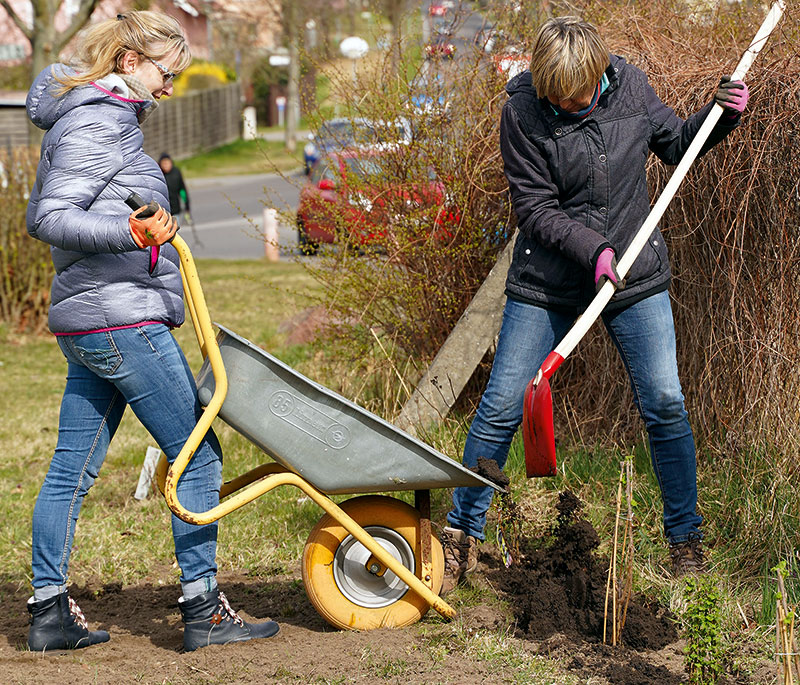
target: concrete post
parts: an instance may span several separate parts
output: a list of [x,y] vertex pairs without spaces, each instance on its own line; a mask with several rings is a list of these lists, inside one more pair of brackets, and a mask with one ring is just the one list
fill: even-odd
[[244,141],[254,140],[257,136],[257,128],[256,111],[255,107],[249,106],[244,108],[242,115],[243,119],[243,126],[242,137]]
[[264,239],[265,247],[265,255],[268,261],[273,262],[279,261],[279,243],[277,216],[277,210],[273,208],[265,208],[263,212]]

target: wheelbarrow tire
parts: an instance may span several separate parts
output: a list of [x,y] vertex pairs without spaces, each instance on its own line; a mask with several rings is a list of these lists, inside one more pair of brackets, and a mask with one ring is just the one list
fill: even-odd
[[[348,533],[331,515],[326,513],[310,533],[303,554],[302,575],[307,595],[319,614],[335,628],[355,630],[367,630],[382,627],[403,627],[417,622],[429,609],[427,602],[412,591],[389,570],[380,577],[368,573],[364,565],[370,553]],[[339,505],[344,511],[419,577],[421,572],[419,529],[420,514],[415,508],[393,497],[369,495],[350,499]],[[437,595],[443,582],[444,556],[438,539],[431,535],[432,591]]]

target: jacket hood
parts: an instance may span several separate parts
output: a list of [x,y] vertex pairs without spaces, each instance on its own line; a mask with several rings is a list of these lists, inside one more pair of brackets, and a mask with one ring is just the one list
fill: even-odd
[[26,100],[27,113],[32,122],[41,129],[48,130],[64,115],[77,107],[101,101],[108,101],[109,95],[123,102],[127,101],[138,104],[140,100],[131,100],[129,88],[117,74],[110,74],[92,85],[81,86],[71,89],[61,96],[58,92],[61,86],[56,76],[75,74],[75,69],[65,64],[54,64],[45,68],[36,78],[28,93]]
[[532,76],[530,70],[525,70],[512,78],[506,85],[506,93],[510,96],[520,92],[526,92],[531,95],[536,94],[532,84]]
[[[536,92],[532,84],[532,75],[528,69],[512,78],[506,85],[506,92],[510,97],[517,93],[525,92],[530,95],[535,95]],[[609,58],[610,63],[609,67],[606,71],[609,81],[613,83],[616,79],[616,74],[625,62],[624,58],[610,53]]]

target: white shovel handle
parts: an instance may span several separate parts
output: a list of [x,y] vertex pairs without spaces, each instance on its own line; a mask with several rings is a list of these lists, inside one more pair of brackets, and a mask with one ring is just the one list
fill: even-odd
[[[618,263],[617,271],[621,279],[625,277],[669,205],[693,162],[723,113],[723,107],[715,103],[646,219]],[[616,291],[613,284],[608,279],[588,307],[554,350],[563,359],[570,354],[599,316]],[[752,64],[755,58],[780,20],[785,8],[784,0],[777,0],[772,6],[768,14],[732,75],[731,80],[742,80]]]

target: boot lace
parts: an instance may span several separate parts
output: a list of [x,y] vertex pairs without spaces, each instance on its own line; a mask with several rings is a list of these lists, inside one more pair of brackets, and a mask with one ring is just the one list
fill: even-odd
[[85,616],[76,602],[70,597],[68,597],[68,604],[70,613],[72,614],[74,618],[76,623],[84,629],[88,631],[88,623]]
[[224,617],[227,613],[226,620],[232,619],[234,623],[242,627],[244,626],[244,622],[237,612],[233,610],[224,593],[220,590],[219,597],[220,604],[218,608],[218,614]]
[[688,541],[674,545],[670,550],[672,558],[672,563],[675,570],[681,573],[689,573],[702,572],[705,566],[704,551],[701,540],[697,539],[693,539]]
[[465,543],[459,542],[451,532],[443,529],[440,535],[440,542],[442,543],[446,570],[453,573],[466,564]]

